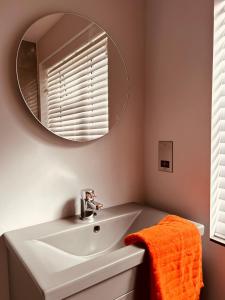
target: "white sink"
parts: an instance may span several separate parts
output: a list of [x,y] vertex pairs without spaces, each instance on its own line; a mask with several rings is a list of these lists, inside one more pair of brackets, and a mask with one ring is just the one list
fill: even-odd
[[86,223],[85,221],[81,221],[77,218],[70,219],[71,223],[69,229],[64,230],[35,239],[30,239],[24,242],[24,246],[29,252],[29,259],[35,262],[47,273],[52,273],[61,271],[94,258],[116,250],[125,247],[123,240],[126,235],[141,211],[136,211],[116,216],[111,216],[110,218],[102,220],[102,216],[97,217],[93,223]]
[[[93,222],[89,223],[81,220],[77,217],[58,220],[6,233],[5,237],[9,252],[16,256],[26,269],[46,299],[62,299],[127,270],[141,264],[143,261],[145,250],[134,246],[125,246],[123,242],[124,238],[127,234],[155,224],[163,218],[167,213],[145,206],[130,203],[123,205],[117,206],[105,209],[97,215]],[[198,229],[202,235],[205,227],[196,223]]]
[[113,218],[93,223],[66,231],[55,234],[39,239],[39,241],[73,255],[89,259],[88,258],[118,249],[124,246],[123,240],[125,235],[137,217],[140,212],[134,212],[127,214],[123,215]]

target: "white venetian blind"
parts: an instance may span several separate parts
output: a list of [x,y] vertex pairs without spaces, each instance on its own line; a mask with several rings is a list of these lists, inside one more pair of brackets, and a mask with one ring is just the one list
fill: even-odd
[[215,0],[214,15],[214,48],[213,71],[213,80],[212,103],[211,139],[211,198],[210,221],[210,237],[223,243],[225,243],[225,0]]
[[47,81],[48,91],[47,95],[48,109],[48,128],[55,133],[65,138],[78,141],[86,141],[98,138],[106,134],[109,130],[108,109],[108,39],[105,33],[101,33],[89,42],[78,49],[47,70]]

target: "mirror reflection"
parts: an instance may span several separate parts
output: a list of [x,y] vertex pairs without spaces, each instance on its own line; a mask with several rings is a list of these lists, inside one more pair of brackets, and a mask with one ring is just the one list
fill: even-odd
[[99,138],[108,133],[121,114],[123,108],[126,95],[127,80],[124,66],[117,49],[112,41],[104,30],[94,23],[82,17],[72,14],[57,13],[40,19],[27,30],[22,39],[17,54],[17,74],[20,90],[25,101],[30,110],[43,126],[58,136],[75,141],[88,141]]

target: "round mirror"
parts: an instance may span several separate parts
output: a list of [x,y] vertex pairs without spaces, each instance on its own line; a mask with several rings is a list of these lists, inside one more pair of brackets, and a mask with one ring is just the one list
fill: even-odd
[[31,25],[24,35],[18,48],[16,65],[18,82],[23,99],[35,118],[46,128],[53,133],[65,139],[82,142],[97,139],[107,134],[120,117],[125,105],[128,93],[127,75],[125,66],[116,46],[106,32],[95,23],[78,15],[65,13],[58,13],[43,17]]

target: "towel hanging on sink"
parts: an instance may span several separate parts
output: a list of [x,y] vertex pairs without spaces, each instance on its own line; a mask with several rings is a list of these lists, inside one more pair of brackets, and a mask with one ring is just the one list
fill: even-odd
[[196,226],[189,221],[180,217],[173,215],[169,215],[164,218],[156,225],[142,230],[136,233],[129,234],[125,239],[125,245],[138,244],[144,244],[148,252],[150,259],[150,268],[151,276],[149,288],[150,288],[150,300],[198,300],[200,295],[200,291],[203,286],[202,271],[202,255],[201,236]]

